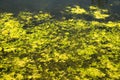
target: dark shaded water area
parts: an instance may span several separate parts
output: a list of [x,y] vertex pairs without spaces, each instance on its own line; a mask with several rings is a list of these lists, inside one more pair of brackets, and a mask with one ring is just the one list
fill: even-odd
[[41,11],[50,12],[51,14],[59,16],[59,14],[62,12],[60,11],[66,10],[64,9],[68,6],[73,6],[78,5],[82,7],[83,8],[87,9],[90,7],[88,6],[94,5],[99,6],[97,7],[108,9],[111,15],[112,14],[117,15],[117,17],[120,13],[120,0],[0,0],[0,12],[11,12],[16,14],[20,12],[21,11],[27,11],[36,12]]

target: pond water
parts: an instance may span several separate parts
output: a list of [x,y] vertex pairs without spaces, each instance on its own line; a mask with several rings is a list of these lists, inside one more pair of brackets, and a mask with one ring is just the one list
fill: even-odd
[[30,11],[34,12],[41,11],[45,11],[49,12],[53,14],[57,14],[61,12],[60,11],[64,10],[67,6],[70,6],[79,5],[84,8],[87,9],[88,9],[90,5],[95,5],[100,7],[103,8],[109,9],[110,12],[118,15],[120,14],[120,0],[0,0],[0,12],[6,12],[19,13],[19,11]]

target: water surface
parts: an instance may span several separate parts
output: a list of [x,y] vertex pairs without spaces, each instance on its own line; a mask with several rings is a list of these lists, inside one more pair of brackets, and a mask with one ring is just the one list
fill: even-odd
[[101,8],[105,8],[109,10],[110,12],[111,13],[119,15],[120,13],[120,0],[0,0],[0,12],[6,12],[19,13],[21,11],[30,11],[34,12],[43,11],[49,12],[53,14],[58,14],[68,6],[71,6],[78,5],[86,9],[87,9],[90,7],[88,6],[95,5]]

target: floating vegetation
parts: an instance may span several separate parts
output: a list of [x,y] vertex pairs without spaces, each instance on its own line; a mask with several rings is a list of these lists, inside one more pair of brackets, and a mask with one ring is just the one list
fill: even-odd
[[[74,7],[75,8],[70,7],[67,11],[68,15],[70,14],[72,15],[77,14],[81,16],[85,14],[95,18],[91,21],[86,20],[82,18],[77,18],[77,16],[72,17],[69,19],[64,19],[58,20],[53,18],[50,14],[41,12],[39,13],[22,12],[17,15],[19,16],[13,17],[15,16],[11,13],[1,13],[0,16],[0,80],[119,80],[120,78],[120,21],[106,21],[106,18],[111,16],[107,14],[108,10],[102,10],[96,7],[92,6],[91,6],[89,12],[84,9],[78,6]],[[99,19],[101,19],[104,21],[99,21]]]

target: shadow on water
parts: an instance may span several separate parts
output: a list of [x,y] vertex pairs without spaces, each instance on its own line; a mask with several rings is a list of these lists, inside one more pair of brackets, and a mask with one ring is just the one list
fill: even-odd
[[60,12],[64,10],[67,6],[71,6],[78,5],[86,9],[88,9],[90,5],[95,5],[101,8],[105,8],[109,10],[111,14],[119,15],[120,13],[119,8],[120,10],[120,0],[13,0],[15,1],[11,0],[0,0],[0,12],[13,12],[11,13],[17,14],[21,11],[28,11],[35,12],[42,11],[49,12],[53,15],[60,16],[61,14]]

